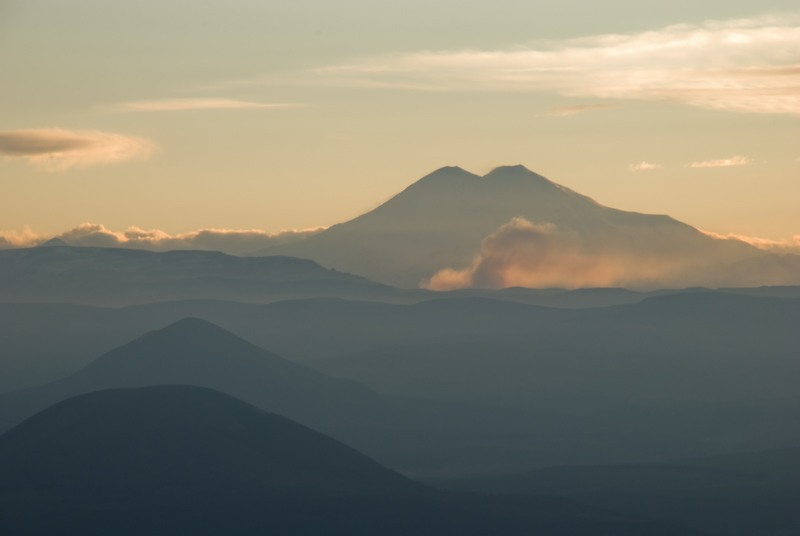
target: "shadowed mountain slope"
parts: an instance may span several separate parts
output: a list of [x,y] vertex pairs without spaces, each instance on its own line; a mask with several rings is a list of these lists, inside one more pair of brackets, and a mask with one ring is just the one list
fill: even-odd
[[221,392],[194,386],[163,386],[137,389],[114,389],[81,395],[56,404],[39,413],[0,437],[0,494],[20,493],[95,494],[176,493],[209,490],[308,494],[313,493],[340,493],[411,492],[420,491],[420,486],[385,468],[349,447],[281,416],[265,412]]
[[139,534],[255,534],[401,535],[484,534],[586,536],[599,534],[673,536],[698,534],[691,530],[668,522],[650,521],[585,507],[568,500],[533,497],[491,497],[434,492],[387,469],[345,445],[284,418],[263,411],[221,393],[197,387],[165,386],[101,391],[68,399],[36,415],[0,437],[0,515],[4,534],[62,535]]
[[248,342],[209,322],[194,318],[186,318],[159,330],[150,332],[127,344],[112,350],[69,377],[47,385],[0,396],[0,429],[4,429],[61,400],[83,393],[106,389],[173,384],[184,384],[208,387],[232,394],[260,407],[296,418],[320,421],[332,416],[340,418],[352,409],[360,410],[380,404],[379,396],[351,381],[331,378],[281,358]]
[[349,380],[328,377],[301,365],[284,360],[206,321],[189,318],[150,333],[107,353],[73,375],[53,383],[0,395],[0,430],[6,430],[46,407],[73,396],[98,390],[170,384],[198,385],[222,391],[268,411],[279,413],[336,438],[396,469],[415,474],[445,471],[462,472],[511,465],[529,466],[537,451],[564,451],[550,444],[572,441],[563,434],[551,437],[543,447],[539,429],[530,412],[499,410],[428,400],[417,400],[379,395]]
[[405,287],[416,287],[442,269],[459,269],[467,267],[481,250],[481,241],[515,218],[524,218],[534,223],[549,223],[564,231],[572,231],[601,247],[605,237],[634,231],[638,235],[626,237],[625,241],[641,241],[641,248],[660,238],[686,251],[697,252],[713,247],[722,260],[733,261],[759,252],[742,242],[714,240],[692,227],[666,216],[641,214],[609,208],[520,166],[502,166],[481,177],[457,167],[442,168],[421,179],[379,207],[348,222],[336,225],[302,242],[271,247],[257,253],[269,255],[287,255],[315,260],[324,266],[365,276],[375,281]]

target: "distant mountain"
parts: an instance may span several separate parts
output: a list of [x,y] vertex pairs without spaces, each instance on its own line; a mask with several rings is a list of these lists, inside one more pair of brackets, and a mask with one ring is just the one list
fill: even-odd
[[72,398],[50,407],[0,437],[0,515],[4,535],[211,534],[246,535],[265,532],[284,535],[403,535],[484,534],[586,536],[598,534],[671,536],[699,534],[671,522],[651,521],[585,507],[568,500],[532,497],[491,497],[434,492],[383,467],[349,447],[291,421],[212,390],[186,386],[165,386],[102,391]]
[[[373,282],[361,277],[324,268],[312,261],[281,256],[245,258],[207,251],[173,251],[161,253],[113,248],[66,247],[54,240],[35,248],[0,251],[0,303],[70,303],[116,307],[165,301],[209,299],[257,303],[314,298],[336,298],[412,304],[432,299],[480,297],[538,305],[569,308],[595,307],[637,302],[651,295],[699,290],[695,289],[637,292],[621,288],[588,288],[569,291],[557,288],[535,289],[518,287],[498,290],[473,288],[445,292],[422,289],[403,289]],[[724,289],[729,292],[782,297],[800,297],[800,287],[776,286],[771,287]],[[758,257],[750,260],[759,262],[757,269],[766,273],[774,263]],[[755,268],[744,263],[739,267],[743,273]],[[787,257],[776,257],[775,262],[792,262]]]
[[[185,317],[201,318],[218,325],[259,346],[266,347],[291,360],[308,362],[329,358],[348,358],[367,353],[377,357],[368,361],[378,363],[380,354],[395,353],[409,345],[449,343],[466,345],[467,356],[477,350],[468,341],[498,335],[497,344],[508,345],[502,334],[530,339],[531,343],[549,341],[558,349],[573,351],[574,338],[558,338],[557,333],[573,328],[598,332],[599,340],[585,337],[585,351],[614,353],[641,340],[636,333],[629,337],[628,322],[638,322],[638,308],[632,306],[648,297],[666,296],[675,292],[663,291],[645,294],[617,289],[585,289],[568,292],[555,290],[509,289],[502,291],[465,290],[438,294],[422,291],[406,294],[416,299],[433,294],[456,301],[448,305],[445,299],[405,306],[387,304],[324,299],[277,302],[267,305],[201,300],[159,303],[113,309],[64,304],[0,304],[0,393],[58,380],[78,370],[99,356],[151,330],[162,328]],[[673,302],[672,321],[681,323],[671,331],[663,327],[660,317],[653,326],[640,321],[640,333],[656,332],[661,337],[670,337],[676,352],[693,356],[702,353],[684,334],[692,330],[695,341],[712,341],[735,353],[760,347],[765,357],[773,355],[776,342],[784,339],[789,347],[799,343],[784,307],[792,311],[794,306],[782,300],[756,300],[747,297],[800,297],[800,287],[771,287],[758,289],[736,289],[716,293],[703,289],[686,289]],[[629,304],[619,309],[581,313],[522,306],[527,301],[566,307],[583,307],[610,304]],[[719,310],[693,316],[693,322],[679,322],[691,314],[698,299],[719,303]],[[732,320],[738,326],[729,330],[724,317],[740,310]],[[600,321],[608,333],[620,334],[608,338],[594,328]],[[658,345],[642,345],[643,353],[660,352]],[[424,391],[425,382],[417,380],[413,382]],[[741,293],[741,297],[725,298],[731,292]],[[516,303],[498,303],[493,297]],[[769,337],[759,337],[756,327]]]
[[211,251],[173,251],[161,253],[111,248],[64,247],[57,243],[46,243],[41,247],[0,251],[0,302],[53,302],[116,306],[182,299],[228,299],[249,302],[262,302],[305,297],[365,297],[394,294],[395,289],[373,283],[363,278],[323,268],[312,261],[278,256],[262,258],[242,258]]
[[[71,376],[43,386],[0,394],[0,431],[7,430],[49,406],[76,395],[107,389],[172,384],[196,385],[222,391],[268,411],[279,413],[345,442],[389,466],[411,474],[495,470],[501,466],[530,466],[541,450],[550,451],[552,442],[561,444],[573,440],[559,431],[543,443],[536,416],[524,411],[500,410],[426,400],[416,400],[377,394],[350,380],[331,378],[298,364],[290,362],[253,345],[218,327],[199,319],[184,319],[160,330],[151,332],[102,356]],[[487,443],[486,436],[491,436],[494,441]]]
[[556,495],[573,498],[582,502],[631,514],[679,521],[696,528],[722,534],[739,535],[791,535],[800,533],[800,448],[745,453],[714,457],[673,460],[668,463],[625,465],[553,467],[519,474],[485,478],[442,480],[434,483],[438,486],[447,489],[495,493],[522,493]]
[[54,237],[41,244],[35,247],[70,247],[70,244],[60,238]]
[[[276,411],[354,446],[387,466],[411,474],[494,472],[557,464],[654,461],[683,456],[791,446],[800,442],[797,350],[800,339],[796,326],[800,301],[700,292],[655,297],[636,304],[597,309],[564,310],[482,299],[436,300],[411,306],[337,300],[300,300],[261,305],[220,302],[180,302],[112,309],[62,305],[28,304],[1,307],[0,339],[5,342],[0,361],[15,359],[17,368],[53,367],[59,355],[87,363],[103,345],[114,347],[139,334],[189,316],[201,317],[295,360],[306,360],[306,367],[284,361],[202,321],[184,321],[113,350],[72,377],[37,388],[0,395],[0,420],[7,427],[62,398],[91,390],[160,383],[192,383],[221,390],[267,410]],[[33,345],[41,354],[16,352]]]
[[[482,241],[516,218],[523,218],[534,224],[552,225],[569,243],[566,247],[576,247],[583,263],[590,257],[608,252],[610,258],[632,265],[632,269],[641,271],[640,280],[648,279],[655,263],[673,263],[686,257],[701,259],[693,269],[710,264],[731,264],[762,254],[744,242],[715,240],[690,226],[663,215],[648,215],[609,208],[520,166],[503,166],[482,177],[456,167],[442,168],[421,179],[379,207],[348,222],[336,225],[301,242],[270,247],[256,254],[283,255],[312,259],[324,266],[364,276],[378,282],[405,287],[417,287],[443,269],[467,269],[481,252]],[[652,274],[651,283],[641,285],[652,287],[705,285],[724,286],[722,274],[697,273],[686,276],[682,267]],[[602,258],[606,272],[610,262]],[[736,282],[728,286],[748,286]],[[680,284],[684,279],[695,283]]]
[[107,353],[69,377],[47,385],[0,395],[0,430],[4,430],[53,404],[76,395],[100,390],[174,384],[196,385],[223,391],[263,408],[307,422],[322,423],[331,420],[340,420],[351,412],[361,414],[383,403],[379,396],[351,381],[332,378],[283,359],[244,340],[204,320],[186,318],[157,331],[150,332],[129,343]]

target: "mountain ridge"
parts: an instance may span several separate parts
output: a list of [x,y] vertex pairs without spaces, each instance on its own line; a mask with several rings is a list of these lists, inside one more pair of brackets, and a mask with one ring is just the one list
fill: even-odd
[[481,252],[482,242],[516,219],[522,218],[536,225],[552,225],[557,232],[577,234],[590,251],[607,249],[610,245],[617,248],[649,249],[656,252],[661,248],[676,248],[694,256],[711,249],[726,262],[757,255],[761,252],[744,242],[715,240],[691,226],[666,215],[653,215],[610,208],[519,165],[498,167],[482,177],[457,167],[441,168],[420,179],[380,206],[347,222],[338,224],[301,242],[275,246],[253,253],[263,255],[280,254],[313,259],[324,266],[362,275],[372,280],[401,287],[417,287],[423,285],[441,270],[467,268]]

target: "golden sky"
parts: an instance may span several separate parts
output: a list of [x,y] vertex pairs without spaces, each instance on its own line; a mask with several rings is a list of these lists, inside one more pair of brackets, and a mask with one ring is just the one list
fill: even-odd
[[297,1],[289,2],[161,0],[133,2],[33,0],[0,0],[0,230],[20,241],[27,226],[35,234],[53,236],[89,221],[120,232],[133,227],[176,235],[203,229],[259,229],[268,233],[332,225],[369,210],[436,168],[454,164],[481,175],[498,165],[521,164],[606,205],[628,210],[669,215],[706,231],[787,241],[800,233],[800,16],[796,0],[546,1]]

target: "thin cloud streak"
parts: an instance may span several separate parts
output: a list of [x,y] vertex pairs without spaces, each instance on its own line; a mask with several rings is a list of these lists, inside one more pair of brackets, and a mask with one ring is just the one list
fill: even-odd
[[763,250],[784,254],[800,254],[800,234],[794,235],[791,239],[774,240],[737,234],[733,233],[724,234],[701,230],[705,234],[713,238],[723,240],[736,240],[741,241]]
[[175,99],[149,100],[125,102],[112,106],[112,110],[121,112],[152,111],[185,111],[189,110],[254,109],[283,108],[298,106],[293,103],[262,103],[220,98],[196,98],[192,99]]
[[800,16],[709,22],[701,26],[677,25],[632,35],[611,34],[561,41],[535,42],[508,50],[423,52],[367,60],[348,65],[324,67],[315,71],[318,83],[359,87],[385,87],[431,89],[455,91],[503,91],[548,92],[580,98],[627,99],[681,102],[688,105],[712,109],[759,113],[800,114]]
[[610,104],[590,104],[586,105],[578,105],[554,107],[549,109],[546,115],[549,116],[571,116],[586,112],[599,111],[614,107],[616,105]]
[[136,159],[148,158],[156,148],[153,142],[138,137],[97,131],[73,131],[57,128],[50,128],[0,132],[0,154],[10,158],[24,158],[42,171],[64,171],[71,168],[110,164]]
[[717,159],[691,163],[686,165],[686,167],[693,168],[711,168],[720,167],[743,166],[750,165],[753,163],[752,159],[741,156],[735,156],[727,159]]
[[139,249],[154,251],[183,250],[201,250],[220,251],[234,255],[247,254],[267,247],[299,241],[325,230],[325,227],[300,230],[284,230],[273,234],[258,230],[201,229],[196,231],[173,235],[157,229],[147,230],[132,226],[123,232],[117,232],[107,229],[103,224],[84,223],[58,235],[50,236],[35,233],[28,227],[21,234],[14,231],[0,231],[0,249],[38,246],[53,238],[57,238],[72,246],[81,247],[105,247]]
[[633,164],[629,165],[629,171],[645,171],[658,169],[662,167],[658,164],[649,163],[645,161],[640,162],[642,163],[637,164]]

